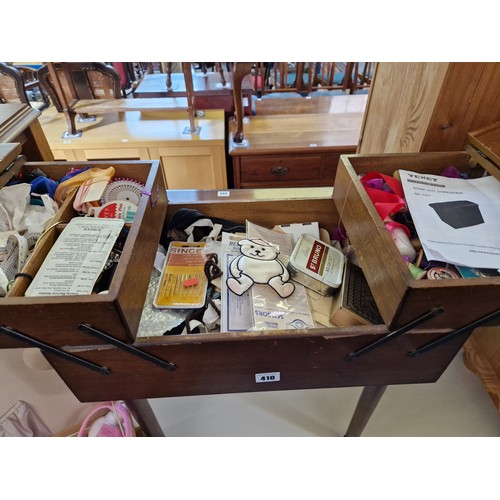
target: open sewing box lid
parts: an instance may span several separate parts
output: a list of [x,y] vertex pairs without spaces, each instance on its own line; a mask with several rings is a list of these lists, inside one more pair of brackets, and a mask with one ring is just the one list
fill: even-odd
[[468,143],[465,149],[472,159],[481,165],[486,170],[500,181],[500,121],[477,130],[469,132],[468,137]]
[[[64,346],[103,343],[90,335],[82,335],[81,325],[90,325],[116,339],[130,343],[135,339],[151,274],[152,268],[164,222],[167,206],[165,186],[159,160],[124,160],[81,162],[25,162],[25,156],[16,156],[14,147],[9,158],[0,169],[0,189],[14,176],[41,168],[50,179],[59,180],[71,169],[81,169],[91,166],[97,168],[114,168],[116,179],[133,179],[144,186],[133,221],[126,231],[126,240],[108,292],[104,294],[74,295],[24,296],[30,277],[35,275],[64,226],[78,214],[74,207],[72,194],[65,199],[51,220],[51,228],[37,246],[9,290],[8,295],[0,299],[0,348],[20,347],[20,335],[53,346]],[[15,340],[10,333],[6,333],[6,329],[18,333]]]
[[363,174],[374,170],[391,175],[396,170],[400,169],[439,175],[444,167],[454,165],[462,171],[481,176],[479,166],[500,181],[500,121],[470,133],[464,151],[376,154],[341,155],[335,179],[334,200],[375,300],[386,325],[392,328],[400,328],[438,308],[443,312],[426,321],[425,328],[445,328],[460,329],[497,313],[500,294],[500,278],[493,276],[479,277],[474,280],[415,280],[409,271],[359,178]]

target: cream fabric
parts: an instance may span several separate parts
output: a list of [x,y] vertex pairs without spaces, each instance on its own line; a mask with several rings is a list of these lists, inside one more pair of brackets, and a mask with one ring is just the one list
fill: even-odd
[[18,401],[5,415],[0,418],[0,437],[46,437],[51,435],[50,431],[28,404],[22,401]]

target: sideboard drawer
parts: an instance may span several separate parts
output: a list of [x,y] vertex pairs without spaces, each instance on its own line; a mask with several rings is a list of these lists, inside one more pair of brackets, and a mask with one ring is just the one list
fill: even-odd
[[298,155],[296,156],[273,156],[251,157],[241,159],[241,178],[243,184],[260,182],[265,183],[276,181],[285,182],[289,181],[316,180],[322,176],[322,155],[312,155],[302,156]]

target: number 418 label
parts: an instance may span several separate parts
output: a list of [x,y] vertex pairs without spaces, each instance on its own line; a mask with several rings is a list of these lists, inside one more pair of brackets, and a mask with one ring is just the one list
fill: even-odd
[[261,373],[255,374],[255,377],[256,383],[273,382],[279,382],[280,380],[280,372],[270,372],[268,373]]

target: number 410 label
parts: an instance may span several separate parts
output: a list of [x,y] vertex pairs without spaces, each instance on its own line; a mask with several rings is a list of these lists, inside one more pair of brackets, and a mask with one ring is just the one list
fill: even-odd
[[261,373],[255,374],[255,377],[256,383],[273,382],[279,382],[280,380],[280,372],[270,372],[268,373]]

